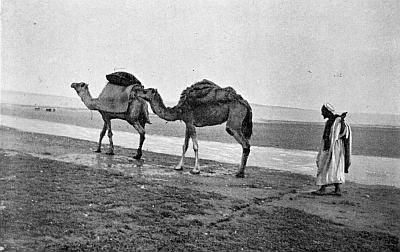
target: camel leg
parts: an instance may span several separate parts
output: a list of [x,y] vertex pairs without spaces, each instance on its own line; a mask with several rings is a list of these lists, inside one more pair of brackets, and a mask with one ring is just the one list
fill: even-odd
[[194,169],[190,172],[193,174],[199,174],[200,172],[199,158],[198,153],[198,144],[196,132],[194,127],[193,127],[191,136],[193,144],[193,148],[195,155],[195,164]]
[[185,138],[184,143],[182,147],[182,154],[181,159],[177,166],[176,165],[175,170],[181,170],[184,168],[182,168],[184,164],[185,154],[188,148],[190,135],[189,134],[189,130],[187,127],[185,133]]
[[139,160],[142,156],[142,148],[145,138],[145,130],[142,126],[137,120],[136,122],[132,123],[133,127],[136,129],[140,136],[139,147],[138,147],[136,155],[132,158]]
[[244,178],[245,176],[244,172],[247,162],[248,157],[250,153],[250,145],[247,147],[243,147],[242,157],[241,160],[241,164],[236,175],[236,177],[240,178]]
[[195,126],[186,124],[186,126],[185,141],[183,147],[183,151],[181,160],[177,167],[178,168],[182,169],[182,164],[183,166],[185,154],[188,148],[189,140],[189,138],[191,138],[193,143],[193,148],[195,155],[195,164],[194,169],[190,172],[193,174],[198,174],[200,173],[200,169],[198,153],[198,145],[196,133]]
[[108,120],[107,125],[108,132],[109,144],[110,144],[109,151],[108,151],[104,154],[110,155],[114,155],[114,151],[113,140],[112,138],[113,134],[111,128],[111,120]]
[[103,127],[103,128],[101,132],[100,131],[100,136],[98,146],[96,151],[94,151],[100,153],[101,151],[101,146],[102,140],[105,135],[107,129],[107,125],[105,121]]
[[250,151],[250,145],[249,141],[245,138],[241,132],[240,128],[236,127],[232,127],[228,121],[226,128],[226,131],[235,138],[235,139],[238,143],[242,145],[243,152],[242,150],[242,152],[241,163],[239,167],[237,174],[236,172],[236,177],[240,178],[244,178],[244,172],[247,161]]

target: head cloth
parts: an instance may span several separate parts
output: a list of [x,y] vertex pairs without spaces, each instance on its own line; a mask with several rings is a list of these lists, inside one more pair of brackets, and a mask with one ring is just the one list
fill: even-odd
[[333,106],[329,103],[324,103],[323,107],[324,107],[329,111],[332,113],[334,113],[335,110]]

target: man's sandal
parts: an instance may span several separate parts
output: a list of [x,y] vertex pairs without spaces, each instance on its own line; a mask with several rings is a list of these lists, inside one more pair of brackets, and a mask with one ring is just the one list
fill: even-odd
[[333,191],[326,193],[329,195],[337,196],[341,196],[342,195],[340,191]]
[[312,193],[310,194],[317,195],[326,195],[326,192],[317,190],[317,191],[310,192]]

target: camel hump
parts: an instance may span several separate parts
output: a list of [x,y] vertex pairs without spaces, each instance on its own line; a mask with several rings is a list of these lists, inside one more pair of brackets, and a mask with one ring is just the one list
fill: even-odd
[[185,89],[181,94],[180,99],[177,105],[194,105],[204,103],[220,103],[227,102],[235,100],[244,100],[241,96],[237,94],[235,90],[231,87],[222,88],[216,84],[208,80],[204,79],[204,80],[198,82]]
[[203,90],[209,88],[220,88],[220,86],[219,86],[213,82],[206,79],[203,79],[203,80],[196,83],[190,86],[188,89],[197,90]]
[[181,98],[179,99],[194,98],[202,97],[208,94],[212,89],[216,88],[220,88],[218,85],[208,80],[204,79],[204,80],[198,82],[185,89],[181,94]]
[[143,87],[143,86],[139,80],[132,74],[125,72],[121,72],[123,71],[119,72],[116,72],[106,75],[106,79],[112,84],[118,85],[121,86],[125,86],[136,85],[141,87],[142,89]]

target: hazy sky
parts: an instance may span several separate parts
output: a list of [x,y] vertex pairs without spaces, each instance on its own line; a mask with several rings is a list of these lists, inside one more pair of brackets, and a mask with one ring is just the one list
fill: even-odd
[[382,113],[400,113],[400,0],[383,1],[351,0],[336,1],[310,0],[268,1],[264,0],[244,1],[211,1],[177,0],[173,1],[87,0],[34,0],[24,1],[2,0],[1,19],[1,68],[1,89],[76,97],[76,93],[69,87],[72,82],[87,82],[94,98],[98,95],[106,83],[105,75],[117,69],[133,73],[145,86],[157,88],[166,101],[178,101],[181,91],[188,86],[205,78],[223,86],[231,86],[251,103],[312,109],[319,109],[325,101],[332,103],[338,111]]

